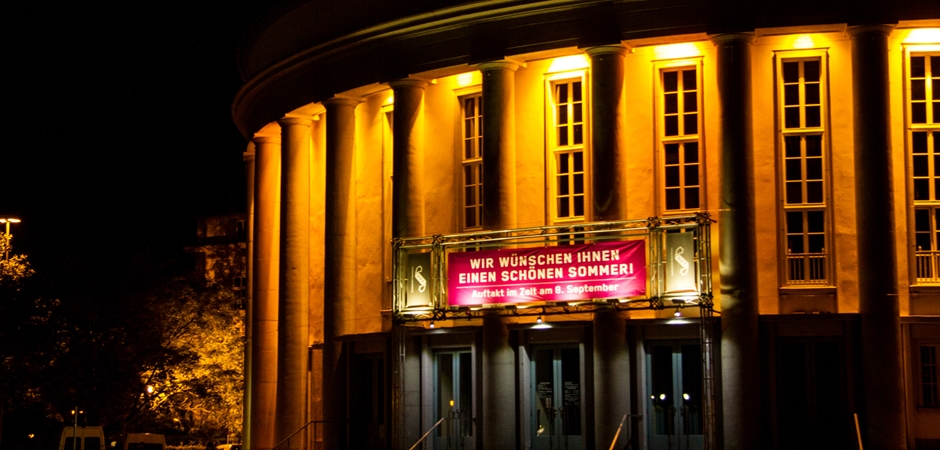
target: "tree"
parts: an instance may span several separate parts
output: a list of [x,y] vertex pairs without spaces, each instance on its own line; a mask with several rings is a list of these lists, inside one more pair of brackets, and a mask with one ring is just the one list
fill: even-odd
[[34,273],[30,266],[26,255],[15,255],[9,256],[12,249],[12,235],[3,233],[0,233],[0,255],[4,255],[0,260],[0,286],[12,286]]

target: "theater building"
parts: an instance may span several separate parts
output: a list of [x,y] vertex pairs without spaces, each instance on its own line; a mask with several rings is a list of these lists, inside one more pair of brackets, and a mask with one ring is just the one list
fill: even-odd
[[874,5],[824,0],[812,2],[638,1],[358,1],[286,1],[259,17],[242,42],[237,63],[246,81],[233,102],[233,119],[248,141],[249,257],[245,443],[249,449],[521,449],[790,449],[940,449],[940,7],[930,2],[900,0]]

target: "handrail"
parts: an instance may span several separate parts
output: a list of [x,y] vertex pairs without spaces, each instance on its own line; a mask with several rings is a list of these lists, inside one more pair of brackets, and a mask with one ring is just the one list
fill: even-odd
[[413,446],[409,448],[409,450],[413,450],[442,422],[446,419],[443,416],[439,421],[426,432]]
[[628,416],[629,415],[625,414],[622,419],[616,433],[615,434],[611,443],[609,450],[614,450],[617,441],[622,428]]
[[614,450],[614,449],[619,437],[619,435],[624,425],[627,418],[630,417],[642,417],[642,414],[625,414],[622,419],[619,426],[617,431],[613,439],[609,448],[610,450]]
[[318,420],[313,420],[308,422],[304,425],[276,444],[271,450],[276,450],[282,445],[287,442],[300,432],[304,430],[312,424],[332,422],[336,421]]

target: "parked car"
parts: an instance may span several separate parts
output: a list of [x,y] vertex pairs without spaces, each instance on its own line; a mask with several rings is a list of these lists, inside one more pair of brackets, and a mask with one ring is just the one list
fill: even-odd
[[60,439],[59,450],[105,450],[105,439],[102,427],[90,426],[82,426],[78,427],[72,426],[68,426],[63,429]]

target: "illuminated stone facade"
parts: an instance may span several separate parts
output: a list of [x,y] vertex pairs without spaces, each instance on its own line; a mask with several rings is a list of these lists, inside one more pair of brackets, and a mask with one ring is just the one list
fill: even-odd
[[[232,105],[235,122],[249,141],[250,281],[245,443],[252,450],[279,448],[409,448],[424,437],[426,448],[611,448],[729,448],[857,448],[932,448],[940,443],[940,158],[940,11],[920,2],[901,0],[874,7],[830,1],[754,6],[749,2],[447,1],[434,3],[362,0],[349,2],[292,2],[270,11],[248,32],[238,57],[245,83]],[[663,295],[659,278],[648,277],[646,294],[627,299],[590,295],[576,302],[522,300],[515,305],[447,305],[446,253],[587,244],[620,232],[621,240],[644,239],[648,274],[665,267],[668,247],[653,238],[692,217],[696,246],[689,259],[699,277],[692,300]],[[404,300],[404,284],[431,280],[431,295],[420,308]],[[407,273],[408,256],[430,253],[427,277]]]

